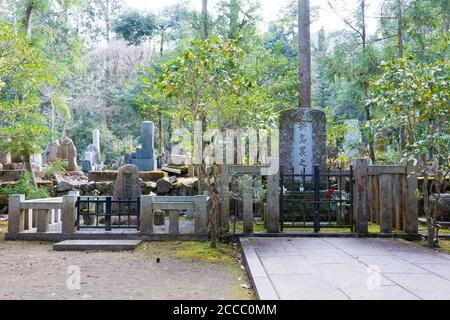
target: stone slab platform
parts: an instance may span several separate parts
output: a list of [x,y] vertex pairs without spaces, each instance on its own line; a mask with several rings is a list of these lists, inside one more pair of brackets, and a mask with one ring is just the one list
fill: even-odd
[[130,251],[135,249],[142,241],[138,240],[67,240],[54,244],[53,249],[57,251]]
[[450,300],[450,255],[438,252],[403,241],[388,239],[346,238],[240,238],[244,254],[245,262],[259,299],[264,300],[424,300]]

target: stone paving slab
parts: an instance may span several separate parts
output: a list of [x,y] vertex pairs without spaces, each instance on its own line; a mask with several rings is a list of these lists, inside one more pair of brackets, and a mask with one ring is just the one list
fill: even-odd
[[133,250],[143,241],[139,240],[67,240],[54,244],[53,249],[57,251],[128,251]]
[[408,243],[390,239],[294,238],[240,238],[250,276],[253,280],[258,297],[263,300],[270,299],[297,300],[339,300],[343,299],[360,300],[409,300],[432,299],[450,299],[450,256]]

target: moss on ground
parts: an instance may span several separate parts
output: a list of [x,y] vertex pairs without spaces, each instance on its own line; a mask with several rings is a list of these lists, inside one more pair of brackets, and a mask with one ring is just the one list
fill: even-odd
[[[438,247],[435,248],[435,250],[448,254],[450,254],[450,240],[445,239],[441,239],[440,238]],[[427,240],[416,240],[418,241],[413,241],[413,243],[426,247],[427,247]]]
[[241,267],[240,258],[241,254],[238,245],[234,243],[218,243],[216,248],[210,248],[210,242],[194,241],[162,241],[158,242],[147,242],[141,245],[136,251],[139,252],[152,259],[168,257],[185,260],[212,263],[228,267],[233,277],[239,280],[240,284],[232,286],[232,294],[238,299],[251,300],[256,299],[254,292],[248,285],[249,281],[245,270]]
[[[428,230],[426,225],[419,225],[419,233],[424,234],[428,234]],[[446,229],[440,229],[439,232],[439,234],[450,234],[450,230]]]
[[[253,232],[256,233],[262,233],[267,231],[263,220],[259,218],[255,218],[253,222]],[[230,233],[237,233],[235,234],[243,233],[243,220],[238,220],[240,221],[236,221],[236,223],[234,227],[234,222],[231,221],[229,227]]]

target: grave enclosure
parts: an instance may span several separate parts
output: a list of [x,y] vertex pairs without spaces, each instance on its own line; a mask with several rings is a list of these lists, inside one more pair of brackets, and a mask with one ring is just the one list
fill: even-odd
[[[256,141],[253,136],[241,137],[234,135],[233,140],[223,139],[217,150],[231,156],[237,165],[218,164],[220,171],[218,186],[220,202],[219,222],[222,230],[229,230],[231,215],[242,218],[243,234],[253,234],[255,215],[259,210],[267,234],[278,234],[288,227],[317,232],[329,228],[345,227],[353,236],[368,236],[368,221],[380,224],[382,234],[390,234],[394,228],[405,235],[413,236],[418,234],[418,206],[416,197],[417,179],[411,166],[369,166],[367,160],[355,160],[351,169],[327,170],[325,163],[325,120],[322,111],[299,109],[282,113],[279,139],[270,138],[270,147],[267,135],[260,135]],[[211,200],[208,195],[188,196],[165,196],[141,195],[139,177],[141,169],[156,168],[156,158],[153,146],[153,123],[144,123],[142,129],[143,146],[127,156],[126,162],[131,163],[120,168],[114,181],[114,197],[80,197],[73,193],[65,197],[27,201],[20,195],[11,196],[9,203],[9,227],[6,239],[30,239],[50,240],[100,238],[120,238],[155,239],[175,237],[207,237],[211,205]],[[242,205],[240,210],[232,212],[232,181],[237,177],[241,177],[237,185]],[[159,233],[160,211],[168,212],[167,233]],[[184,217],[180,216],[180,212],[185,212],[192,222],[192,228],[187,231],[182,228]],[[254,198],[257,186],[266,193],[264,197]],[[94,149],[99,153],[97,136],[94,132]],[[291,214],[286,215],[288,197],[291,202]]]

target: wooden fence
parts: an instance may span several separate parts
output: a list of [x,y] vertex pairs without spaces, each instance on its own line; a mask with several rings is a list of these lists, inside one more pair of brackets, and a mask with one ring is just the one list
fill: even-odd
[[380,225],[380,233],[391,233],[394,228],[408,234],[418,234],[418,203],[416,192],[418,185],[418,179],[412,164],[396,166],[367,166],[367,160],[356,160],[354,166],[355,183],[354,190],[354,203],[356,222],[356,231],[360,234],[367,234],[367,221],[371,221]]

